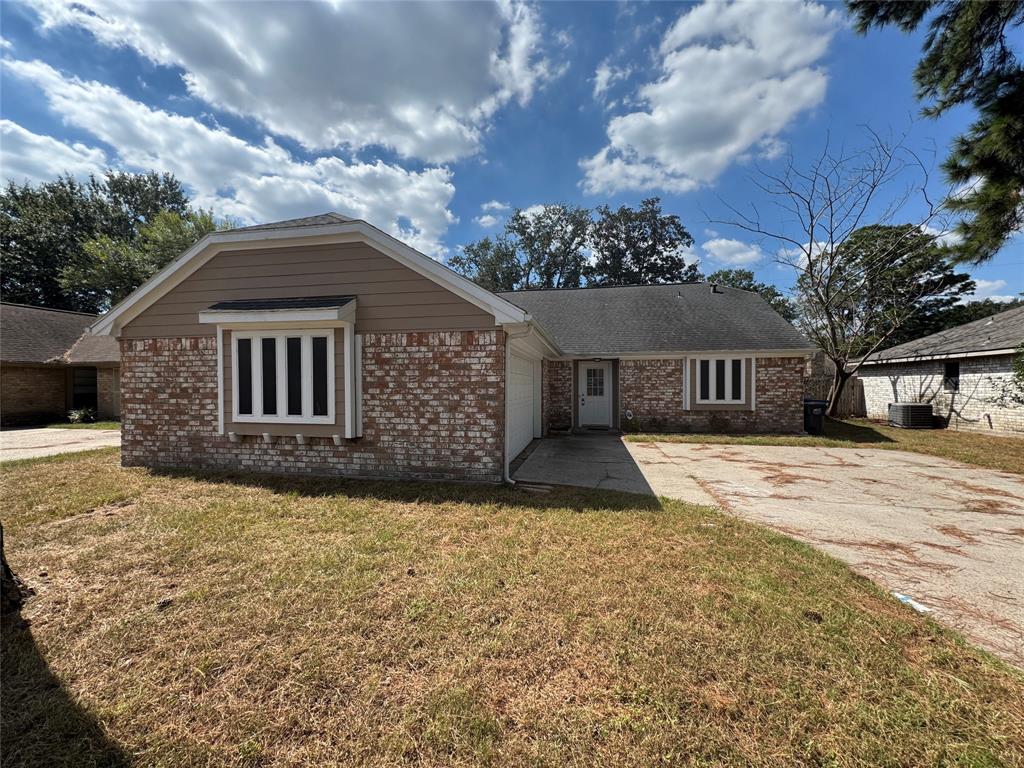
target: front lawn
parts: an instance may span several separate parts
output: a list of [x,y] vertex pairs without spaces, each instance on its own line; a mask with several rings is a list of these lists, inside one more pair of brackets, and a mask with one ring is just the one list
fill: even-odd
[[99,429],[104,430],[115,429],[119,430],[121,427],[121,423],[117,421],[95,421],[97,422],[77,423],[60,422],[46,425],[47,428],[62,429]]
[[720,444],[804,446],[817,446],[835,448],[875,448],[911,451],[959,461],[987,468],[1024,474],[1024,437],[1004,437],[979,433],[944,430],[912,430],[896,428],[863,419],[836,420],[826,419],[824,436],[796,435],[752,435],[685,433],[663,434],[629,434],[626,439],[633,442],[715,443]]
[[335,765],[498,766],[795,765],[1020,765],[1024,759],[1024,676],[892,599],[838,562],[782,536],[704,508],[634,496],[567,490],[538,495],[522,489],[270,478],[120,469],[116,450],[24,462],[4,469],[2,510],[9,561],[38,593],[3,631],[3,765]]

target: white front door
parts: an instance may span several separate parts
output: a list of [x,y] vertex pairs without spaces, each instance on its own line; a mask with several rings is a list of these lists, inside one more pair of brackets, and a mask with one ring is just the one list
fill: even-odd
[[580,362],[579,367],[579,425],[583,427],[610,427],[612,412],[612,365],[610,361],[603,362]]
[[508,453],[510,459],[514,458],[535,438],[535,411],[538,405],[535,398],[536,368],[535,361],[511,352],[509,356],[508,387],[509,410],[508,415]]

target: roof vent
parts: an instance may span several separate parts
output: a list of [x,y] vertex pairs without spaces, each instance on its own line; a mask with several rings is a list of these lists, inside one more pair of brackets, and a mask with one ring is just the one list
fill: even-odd
[[711,292],[714,294],[720,294],[723,292],[719,290],[718,284],[714,283],[710,284],[711,288]]

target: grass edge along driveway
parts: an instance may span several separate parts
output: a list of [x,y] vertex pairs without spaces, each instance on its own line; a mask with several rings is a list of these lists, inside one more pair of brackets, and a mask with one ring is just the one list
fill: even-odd
[[1024,436],[1015,437],[949,430],[912,430],[896,428],[863,419],[834,420],[825,419],[825,435],[753,435],[698,433],[632,433],[624,436],[629,442],[711,443],[716,444],[797,446],[840,448],[867,448],[910,451],[1017,474],[1024,474]]
[[834,559],[772,532],[705,508],[643,497],[562,489],[540,495],[513,488],[361,482],[121,469],[114,450],[4,466],[2,510],[10,563],[39,592],[3,631],[4,765],[140,764],[145,765],[695,765],[1019,765],[1024,759],[1024,676],[899,603]]

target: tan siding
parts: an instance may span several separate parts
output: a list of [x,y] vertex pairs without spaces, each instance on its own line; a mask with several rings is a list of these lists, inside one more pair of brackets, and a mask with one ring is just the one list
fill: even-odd
[[[248,422],[236,423],[232,421],[233,403],[232,358],[233,348],[230,331],[223,331],[224,396],[224,425],[225,433],[232,432],[243,435],[256,435],[266,433],[277,436],[302,434],[308,436],[328,437],[338,434],[344,434],[345,414],[344,381],[344,331],[339,328],[334,331],[335,419],[334,425],[321,424],[250,423]],[[260,395],[254,392],[254,398]]]
[[198,324],[198,313],[216,302],[235,299],[291,298],[325,295],[355,295],[357,301],[356,332],[486,329],[495,327],[493,316],[365,244],[335,244],[260,250],[218,254],[127,325],[121,332],[124,338],[207,336],[215,334],[214,326]]

